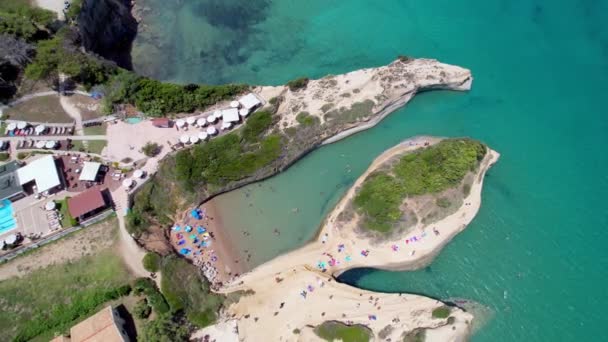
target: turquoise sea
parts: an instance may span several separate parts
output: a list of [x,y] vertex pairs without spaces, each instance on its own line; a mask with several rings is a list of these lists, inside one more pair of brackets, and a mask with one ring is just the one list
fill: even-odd
[[[470,93],[432,92],[421,94],[403,110],[397,111],[373,129],[315,151],[284,173],[269,180],[220,197],[230,236],[252,255],[252,266],[302,244],[312,236],[325,215],[378,153],[413,135],[469,136],[482,140],[503,155],[486,179],[481,210],[471,225],[446,247],[430,267],[414,272],[354,271],[345,275],[342,280],[377,291],[414,292],[438,298],[464,297],[486,305],[494,311],[493,319],[473,337],[473,341],[603,341],[605,337],[608,273],[608,205],[604,202],[608,189],[608,110],[608,49],[607,0],[502,1],[322,0],[295,1],[231,0],[142,0],[137,3],[151,8],[134,49],[135,69],[163,79],[184,82],[237,82],[278,84],[299,76],[315,77],[388,63],[399,54],[435,58],[472,69],[475,79]],[[243,240],[242,230],[248,230],[252,235]]]

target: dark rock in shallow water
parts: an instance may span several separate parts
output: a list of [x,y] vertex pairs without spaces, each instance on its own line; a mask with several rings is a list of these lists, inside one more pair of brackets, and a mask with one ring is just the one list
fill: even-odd
[[115,62],[120,66],[127,69],[132,69],[131,56],[130,57],[132,43],[137,33],[138,24],[131,12],[131,2],[128,0],[84,0],[78,20],[82,41],[85,49]]

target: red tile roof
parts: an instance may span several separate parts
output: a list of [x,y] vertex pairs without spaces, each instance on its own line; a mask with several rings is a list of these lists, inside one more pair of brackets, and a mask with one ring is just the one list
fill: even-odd
[[106,204],[101,192],[98,188],[93,188],[79,194],[76,196],[71,198],[67,200],[68,208],[69,212],[72,217],[77,218],[90,212],[105,206]]

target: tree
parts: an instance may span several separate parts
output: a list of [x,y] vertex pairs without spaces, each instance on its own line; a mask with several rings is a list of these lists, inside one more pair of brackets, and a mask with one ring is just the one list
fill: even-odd
[[179,324],[172,319],[170,315],[162,315],[155,319],[145,324],[142,335],[142,340],[148,342],[180,342],[189,340],[189,330],[184,326]]
[[160,256],[157,254],[153,252],[147,252],[142,260],[143,266],[147,271],[152,272],[156,272],[159,270],[160,266]]
[[133,314],[138,318],[142,319],[146,319],[150,316],[152,309],[145,298],[140,300],[139,300],[133,309]]
[[145,155],[149,157],[153,157],[159,154],[160,152],[160,145],[156,144],[158,143],[147,142],[143,147],[142,150]]

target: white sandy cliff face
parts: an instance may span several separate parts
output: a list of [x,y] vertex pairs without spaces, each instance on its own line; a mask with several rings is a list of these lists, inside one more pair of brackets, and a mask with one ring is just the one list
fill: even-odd
[[[370,267],[394,269],[415,269],[429,263],[442,247],[469,224],[476,214],[481,204],[481,192],[485,173],[497,161],[499,154],[489,148],[477,172],[469,194],[464,201],[471,204],[461,206],[458,211],[432,224],[441,234],[427,233],[428,227],[420,223],[404,236],[396,237],[394,241],[373,242],[357,233],[355,227],[336,223],[338,216],[354,197],[356,190],[369,174],[394,157],[421,147],[426,143],[435,144],[442,139],[428,137],[420,137],[405,142],[383,153],[357,181],[328,217],[320,230],[318,239],[303,247],[260,266],[223,287],[220,292],[247,291],[251,292],[229,307],[224,314],[225,320],[236,320],[236,327],[231,334],[237,334],[240,341],[311,341],[320,339],[311,331],[314,327],[326,321],[338,321],[348,324],[359,324],[367,326],[374,334],[376,340],[401,340],[403,335],[416,329],[426,329],[426,341],[462,341],[467,339],[473,319],[472,315],[456,307],[451,308],[450,320],[431,317],[433,310],[445,304],[422,296],[404,294],[384,294],[358,289],[335,281],[333,277],[348,269],[359,267]],[[404,246],[404,240],[411,240],[416,235],[416,240]],[[401,247],[395,250],[391,247],[396,243]],[[301,333],[295,334],[294,329],[298,329]],[[368,251],[367,256],[363,255],[362,251]],[[382,330],[383,339],[378,337]]]
[[322,123],[326,122],[324,114],[332,110],[343,108],[349,108],[356,103],[373,102],[372,113],[377,114],[383,112],[389,113],[408,102],[418,91],[432,89],[469,90],[472,82],[472,76],[470,70],[456,66],[442,63],[431,59],[413,59],[406,62],[396,61],[386,66],[374,68],[363,69],[335,76],[331,75],[317,80],[311,80],[305,89],[293,92],[284,86],[274,87],[261,87],[256,90],[260,96],[267,100],[280,96],[284,98],[277,112],[281,115],[280,127],[284,128],[298,125],[295,118],[298,113],[307,112],[311,115],[318,117]]

